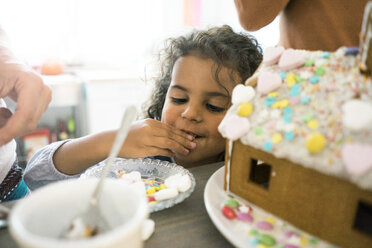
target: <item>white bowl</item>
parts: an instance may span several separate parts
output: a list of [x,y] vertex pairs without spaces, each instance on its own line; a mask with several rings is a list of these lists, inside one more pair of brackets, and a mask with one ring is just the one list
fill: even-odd
[[111,230],[86,239],[70,240],[60,238],[61,233],[68,228],[73,218],[85,211],[88,205],[88,201],[99,179],[92,178],[90,179],[72,179],[50,184],[35,191],[29,196],[19,201],[14,207],[10,215],[9,221],[10,233],[18,245],[25,248],[70,248],[74,247],[85,248],[91,248],[106,247],[110,248],[119,247],[143,247],[143,241],[141,236],[143,225],[149,214],[148,210],[147,199],[133,187],[123,184],[120,180],[108,179],[105,181],[104,186],[99,204],[102,210],[102,214],[112,228]]

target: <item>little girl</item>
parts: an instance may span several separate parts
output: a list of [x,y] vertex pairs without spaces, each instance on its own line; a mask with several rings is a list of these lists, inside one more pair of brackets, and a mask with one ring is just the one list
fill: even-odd
[[[219,133],[217,128],[230,104],[232,89],[238,84],[244,83],[246,79],[252,75],[262,60],[261,49],[254,38],[247,35],[235,33],[228,25],[201,31],[195,31],[188,35],[168,40],[164,49],[161,54],[162,60],[160,73],[155,80],[155,87],[147,111],[147,119],[140,120],[134,123],[120,152],[118,157],[131,158],[162,156],[172,158],[174,162],[185,167],[189,167],[222,161],[225,148],[225,140]],[[107,157],[117,131],[108,131],[76,139],[57,142],[49,145],[38,151],[31,159],[25,170],[25,181],[31,190],[53,181],[77,176],[83,172],[89,167],[103,160]]]

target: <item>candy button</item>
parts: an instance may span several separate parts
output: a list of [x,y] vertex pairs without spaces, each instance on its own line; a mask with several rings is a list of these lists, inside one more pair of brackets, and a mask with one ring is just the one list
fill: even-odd
[[272,138],[272,140],[274,144],[278,144],[282,139],[282,135],[279,133],[275,134]]
[[324,52],[323,51],[322,58],[327,58],[332,54],[328,51]]
[[289,141],[293,140],[295,135],[295,133],[291,131],[287,132],[284,134],[285,139]]
[[304,115],[302,119],[303,121],[307,123],[308,122],[313,119],[313,115],[310,113],[305,115]]
[[267,151],[271,151],[273,147],[273,143],[270,141],[266,141],[268,142],[265,142],[264,146],[264,150]]
[[259,233],[259,231],[255,229],[251,229],[249,232],[249,235],[254,236],[258,235]]
[[251,239],[249,239],[249,244],[253,246],[256,246],[257,245],[259,241],[257,239],[253,238]]
[[289,87],[295,84],[296,82],[296,75],[293,73],[288,73],[286,77],[287,86],[289,86]]
[[296,81],[299,82],[299,83],[304,81],[305,79],[300,76],[296,75]]
[[248,213],[244,213],[240,212],[242,213],[238,213],[237,218],[239,220],[245,222],[251,222],[253,221],[253,217]]
[[225,203],[224,205],[229,206],[231,208],[235,208],[239,206],[239,202],[234,199],[228,199]]
[[323,67],[319,67],[315,69],[315,74],[319,76],[323,76],[325,72],[325,69]]
[[266,221],[261,221],[256,223],[256,227],[261,230],[271,230],[273,229],[273,225],[270,223]]
[[275,245],[276,244],[276,240],[271,236],[267,234],[262,234],[258,236],[259,243],[261,243],[262,244],[270,247]]
[[155,198],[152,196],[147,196],[148,200],[148,202],[155,201]]
[[313,66],[314,64],[314,60],[307,60],[304,65],[305,66]]
[[222,207],[222,212],[225,217],[229,219],[234,219],[236,218],[236,214],[233,209],[231,209],[228,205],[227,207],[226,205]]
[[315,84],[319,82],[319,78],[316,74],[315,76],[312,76],[309,80],[310,83]]
[[325,138],[324,137],[321,133],[314,133],[307,136],[305,144],[307,149],[310,153],[317,153],[323,150],[325,146],[326,142]]
[[242,205],[238,207],[238,211],[244,213],[249,213],[253,211],[251,207],[247,205]]
[[238,115],[242,117],[248,117],[252,112],[253,111],[253,107],[251,103],[241,103],[238,108]]
[[156,191],[155,187],[151,187],[147,189],[146,192],[148,195],[151,195],[155,193]]
[[262,127],[259,126],[255,128],[255,133],[256,135],[260,135],[264,132],[263,131]]
[[307,124],[308,127],[313,130],[317,129],[318,125],[318,121],[316,120],[310,120]]
[[267,95],[269,97],[277,97],[278,95],[278,93],[276,92],[272,92]]
[[283,247],[286,248],[298,248],[298,246],[290,244],[287,244]]
[[290,238],[294,235],[296,235],[296,233],[292,231],[288,231],[284,233],[284,237],[288,239],[289,238]]
[[301,98],[301,104],[305,104],[309,102],[310,101],[310,97],[309,96],[305,96]]
[[314,245],[318,244],[318,240],[315,238],[313,237],[309,239],[309,243],[312,245]]
[[268,222],[272,224],[274,224],[276,221],[276,219],[271,217],[267,217],[266,220]]
[[280,72],[282,73],[279,73],[280,78],[283,80],[286,78],[286,73],[284,72]]
[[300,245],[303,246],[307,246],[308,245],[308,241],[305,237],[301,237],[300,241]]

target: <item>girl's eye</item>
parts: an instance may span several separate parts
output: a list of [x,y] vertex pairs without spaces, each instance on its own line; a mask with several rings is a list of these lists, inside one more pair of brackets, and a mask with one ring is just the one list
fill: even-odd
[[225,108],[214,106],[216,105],[206,104],[208,110],[212,112],[217,112],[217,113],[225,111]]
[[173,103],[180,104],[186,103],[187,101],[187,99],[185,98],[178,98],[172,97],[171,99]]

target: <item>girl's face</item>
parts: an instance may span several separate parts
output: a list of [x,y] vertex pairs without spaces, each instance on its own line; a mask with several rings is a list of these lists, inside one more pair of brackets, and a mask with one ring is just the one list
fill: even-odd
[[[228,92],[215,81],[212,68],[214,64],[213,60],[209,59],[205,59],[192,55],[188,55],[177,60],[173,68],[172,79],[165,101],[161,121],[195,136],[196,148],[190,151],[188,155],[184,155],[176,154],[174,158],[177,163],[186,167],[190,167],[219,161],[225,149],[225,140],[218,131],[218,126],[223,118],[225,113],[230,105],[230,98],[232,90],[235,85],[232,80],[228,69],[223,67],[219,73],[219,79]],[[239,78],[234,74],[235,79]]]

